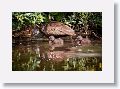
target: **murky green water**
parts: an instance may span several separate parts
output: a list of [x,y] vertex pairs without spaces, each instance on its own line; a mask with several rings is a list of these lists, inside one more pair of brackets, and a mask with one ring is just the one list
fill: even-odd
[[88,46],[75,46],[68,42],[67,42],[63,45],[65,46],[55,45],[51,47],[49,46],[48,42],[38,41],[36,42],[23,42],[19,44],[13,44],[12,53],[12,70],[15,71],[101,71],[102,69],[102,47],[100,44],[96,44]]

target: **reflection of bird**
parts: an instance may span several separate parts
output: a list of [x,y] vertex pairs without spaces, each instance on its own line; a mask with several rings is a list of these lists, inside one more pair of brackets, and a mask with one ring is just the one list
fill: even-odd
[[40,30],[48,36],[68,36],[66,35],[71,36],[72,36],[76,35],[73,29],[72,29],[68,26],[60,22],[52,21],[51,22],[41,27],[43,28]]

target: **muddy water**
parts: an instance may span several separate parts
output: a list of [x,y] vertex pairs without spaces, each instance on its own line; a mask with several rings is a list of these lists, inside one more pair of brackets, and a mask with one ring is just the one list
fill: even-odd
[[39,41],[35,42],[37,41],[33,42],[22,42],[18,44],[13,44],[12,51],[12,70],[15,71],[102,71],[102,48],[101,44],[97,44],[86,46],[76,46],[72,44],[69,42],[65,42],[64,46],[58,45],[49,46],[48,42]]

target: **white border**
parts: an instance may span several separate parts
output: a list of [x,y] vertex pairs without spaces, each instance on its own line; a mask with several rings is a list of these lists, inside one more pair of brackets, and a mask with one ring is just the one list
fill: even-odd
[[[0,31],[1,29],[0,36],[0,57],[1,55],[0,62],[0,82],[7,83],[114,83],[114,4],[112,0],[28,0],[30,1],[26,0],[1,0],[0,3],[1,8],[0,9],[1,14],[0,15]],[[17,12],[26,12],[30,11],[37,12],[52,12],[56,11],[61,12],[102,12],[102,27],[103,25],[102,34],[102,43],[103,41],[102,48],[102,71],[91,71],[93,72],[87,71],[61,71],[49,71],[51,72],[45,71],[46,72],[42,71],[12,71],[12,37],[11,39],[12,33],[12,19],[12,12]]]

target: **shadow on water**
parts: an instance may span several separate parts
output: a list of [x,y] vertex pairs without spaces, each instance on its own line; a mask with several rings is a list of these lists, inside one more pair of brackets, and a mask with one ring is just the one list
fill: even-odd
[[101,44],[92,45],[88,46],[73,46],[68,42],[66,42],[64,46],[57,45],[49,46],[48,42],[36,41],[38,42],[28,42],[22,43],[15,45],[13,43],[12,54],[12,70],[15,71],[102,71],[102,48]]

